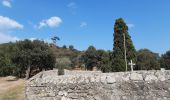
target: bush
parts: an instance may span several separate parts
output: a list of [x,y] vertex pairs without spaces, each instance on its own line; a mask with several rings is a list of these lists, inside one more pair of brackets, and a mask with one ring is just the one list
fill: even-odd
[[64,75],[64,67],[62,66],[58,66],[58,75]]

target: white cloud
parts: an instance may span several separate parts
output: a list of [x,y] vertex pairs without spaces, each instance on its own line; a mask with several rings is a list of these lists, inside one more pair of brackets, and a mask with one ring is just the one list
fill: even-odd
[[17,40],[19,40],[19,38],[15,36],[12,36],[6,33],[10,32],[11,34],[11,30],[14,29],[22,29],[24,26],[16,21],[7,17],[1,16],[0,17],[0,43],[15,42]]
[[48,19],[44,20],[43,20],[39,23],[38,28],[46,27],[47,26],[52,28],[53,27],[58,27],[62,22],[62,21],[60,17],[55,16]]
[[132,28],[136,26],[133,24],[127,24],[128,28]]
[[86,27],[87,25],[87,23],[86,22],[82,22],[80,25],[80,27]]
[[1,16],[0,17],[0,29],[4,29],[2,30],[7,29],[22,29],[24,26],[16,21],[7,17]]
[[13,36],[7,35],[9,34],[1,33],[0,31],[0,43],[2,43],[15,42],[17,40],[21,40],[18,38]]
[[13,7],[11,5],[11,1],[9,0],[4,0],[2,1],[2,5],[3,5],[10,8]]

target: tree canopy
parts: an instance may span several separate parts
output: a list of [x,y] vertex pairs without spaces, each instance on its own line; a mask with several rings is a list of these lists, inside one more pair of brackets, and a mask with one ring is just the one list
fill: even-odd
[[[130,60],[134,60],[132,61],[136,62],[136,51],[131,39],[131,38],[128,32],[128,27],[122,18],[118,18],[120,19],[117,19],[114,25],[114,39],[113,50],[112,71],[125,71],[126,67],[125,57],[126,55],[127,62],[130,62]],[[126,53],[125,55],[125,51],[126,49]],[[128,66],[128,70],[130,69]],[[125,38],[125,42],[124,40]]]
[[162,55],[160,62],[162,68],[164,68],[168,70],[170,70],[170,50],[166,52],[166,53]]
[[16,48],[14,56],[12,58],[13,63],[15,64],[17,64],[15,65],[19,67],[19,74],[20,76],[24,74],[25,72],[23,71],[27,71],[27,73],[26,77],[29,78],[30,76],[31,71],[40,72],[38,71],[53,69],[53,68],[55,65],[55,57],[49,47],[47,43],[44,43],[44,41],[36,40],[32,41],[28,40],[23,40],[25,41],[20,41],[16,42]]
[[97,57],[96,48],[93,46],[89,46],[87,50],[85,52],[83,56],[82,56],[87,69],[90,70],[92,70],[94,66],[95,67],[97,64]]
[[137,65],[135,69],[138,70],[156,70],[160,69],[159,56],[158,54],[154,53],[151,51],[147,49],[142,49],[138,51],[137,54]]
[[0,75],[15,75],[19,77],[24,77],[28,78],[32,75],[34,75],[39,72],[43,70],[48,70],[53,68],[55,64],[55,57],[49,45],[43,41],[37,40],[32,41],[27,39],[22,41],[17,41],[16,43],[12,43],[4,44],[0,45],[1,50],[0,51],[0,71],[1,69]]

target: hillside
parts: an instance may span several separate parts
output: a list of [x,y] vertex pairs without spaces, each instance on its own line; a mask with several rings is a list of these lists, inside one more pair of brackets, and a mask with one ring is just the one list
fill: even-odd
[[54,52],[54,53],[56,56],[57,57],[69,57],[69,58],[73,57],[77,57],[81,52],[73,48],[73,49],[68,48],[56,47],[53,46],[51,47]]

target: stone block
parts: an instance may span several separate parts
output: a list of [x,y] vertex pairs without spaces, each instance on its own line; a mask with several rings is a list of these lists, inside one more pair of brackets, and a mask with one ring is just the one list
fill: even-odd
[[107,84],[112,84],[116,82],[115,78],[111,76],[107,76],[106,79]]
[[133,81],[143,81],[143,79],[142,74],[137,74],[139,73],[132,72],[130,75],[130,79]]

